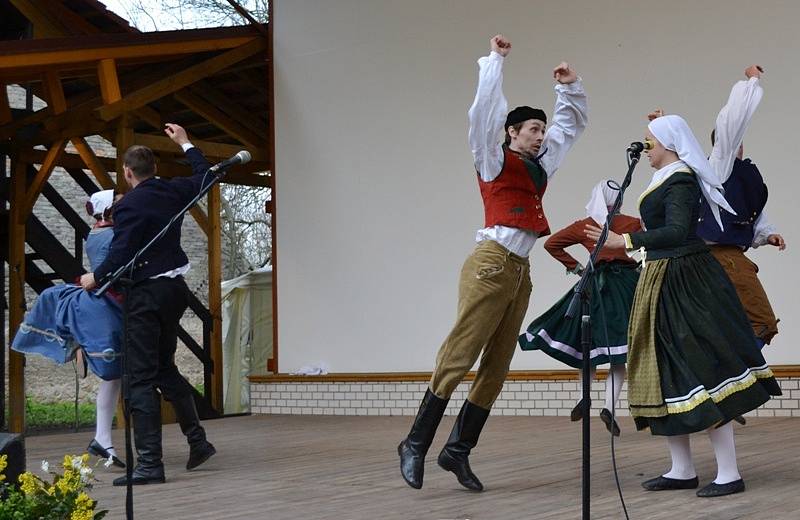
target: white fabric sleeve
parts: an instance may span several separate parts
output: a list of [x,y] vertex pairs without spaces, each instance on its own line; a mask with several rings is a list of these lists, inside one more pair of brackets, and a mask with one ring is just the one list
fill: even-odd
[[540,159],[540,163],[547,174],[548,178],[552,177],[560,166],[571,147],[584,130],[588,121],[588,112],[587,99],[580,77],[575,82],[568,84],[559,84],[555,86],[556,100],[551,123],[544,138],[541,149],[544,154]]
[[752,244],[753,249],[767,244],[769,236],[773,234],[777,234],[778,232],[777,228],[769,221],[765,211],[762,211],[758,218],[754,224],[754,236]]
[[194,147],[194,145],[190,142],[185,143],[181,144],[181,146],[184,152],[185,152]]
[[715,142],[709,160],[719,179],[720,183],[727,181],[732,172],[733,164],[749,123],[763,95],[763,89],[760,84],[759,79],[754,77],[747,80],[738,81],[731,90],[727,104],[719,112],[715,126]]
[[484,181],[493,181],[503,168],[503,153],[502,144],[505,133],[504,125],[508,110],[508,105],[502,91],[502,69],[504,58],[494,51],[488,56],[478,59],[479,71],[479,77],[476,95],[472,105],[468,111],[469,127],[468,137],[474,160],[476,170]]

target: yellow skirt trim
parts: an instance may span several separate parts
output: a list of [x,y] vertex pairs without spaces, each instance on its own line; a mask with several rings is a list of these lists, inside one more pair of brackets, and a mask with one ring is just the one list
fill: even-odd
[[774,376],[770,368],[752,370],[744,379],[728,383],[718,390],[710,393],[704,389],[696,393],[687,399],[676,402],[669,402],[666,404],[668,413],[678,414],[690,411],[709,399],[713,399],[714,403],[719,403],[728,397],[736,393],[747,389],[757,382],[758,379],[770,378]]

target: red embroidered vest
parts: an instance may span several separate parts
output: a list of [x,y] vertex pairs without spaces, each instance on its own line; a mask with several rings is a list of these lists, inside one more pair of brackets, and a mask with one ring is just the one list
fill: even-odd
[[504,162],[502,170],[493,181],[484,182],[478,174],[478,179],[485,212],[485,228],[500,225],[533,231],[539,236],[545,236],[551,233],[542,205],[542,199],[547,187],[547,175],[537,162],[526,159],[504,146]]

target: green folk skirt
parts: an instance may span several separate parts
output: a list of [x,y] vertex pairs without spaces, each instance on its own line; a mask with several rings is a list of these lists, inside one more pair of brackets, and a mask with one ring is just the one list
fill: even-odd
[[781,391],[758,346],[748,319],[732,284],[717,260],[708,251],[681,257],[647,262],[636,289],[629,329],[629,343],[628,372],[630,409],[638,430],[649,428],[654,435],[676,435],[693,433],[717,426],[760,406]]
[[[597,265],[594,281],[590,288],[590,308],[592,324],[592,346],[590,352],[590,362],[592,366],[608,363],[615,364],[625,364],[628,351],[628,340],[627,336],[630,311],[639,275],[636,264],[621,262],[605,262]],[[581,369],[583,356],[581,342],[581,323],[580,314],[573,319],[568,319],[564,317],[573,295],[574,287],[553,306],[529,325],[525,333],[519,336],[518,342],[522,350],[540,350],[552,357],[574,368]]]

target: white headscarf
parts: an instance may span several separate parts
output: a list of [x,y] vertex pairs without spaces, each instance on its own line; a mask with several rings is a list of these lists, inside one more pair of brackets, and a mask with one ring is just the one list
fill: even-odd
[[589,200],[586,206],[587,216],[593,219],[598,225],[603,226],[606,221],[608,213],[608,207],[613,206],[619,191],[610,187],[607,180],[603,180],[596,185],[593,189]]
[[658,184],[676,171],[686,166],[692,169],[698,178],[702,193],[708,203],[719,226],[723,228],[719,212],[719,206],[731,213],[736,214],[723,196],[723,189],[718,177],[706,157],[701,147],[684,119],[676,115],[667,115],[655,119],[649,123],[648,128],[658,141],[667,149],[675,152],[680,160],[663,167],[654,174],[648,189]]
[[114,202],[114,190],[104,190],[96,192],[90,196],[89,200],[86,205],[87,211],[90,215],[98,219],[102,219],[106,210],[110,208]]

